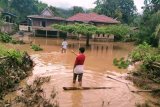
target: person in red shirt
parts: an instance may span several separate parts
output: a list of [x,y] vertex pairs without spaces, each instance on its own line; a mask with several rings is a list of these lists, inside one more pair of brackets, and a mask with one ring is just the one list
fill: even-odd
[[73,50],[72,52],[77,56],[74,64],[73,71],[73,84],[77,83],[76,82],[77,75],[78,77],[79,86],[83,85],[82,84],[82,80],[84,68],[83,69],[84,65],[83,67],[85,59],[84,51],[85,53],[85,48],[84,47],[80,47],[79,50],[79,54],[76,54]]

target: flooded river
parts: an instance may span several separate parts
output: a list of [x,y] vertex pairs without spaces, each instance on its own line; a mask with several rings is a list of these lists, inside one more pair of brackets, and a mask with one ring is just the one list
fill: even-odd
[[69,44],[68,47],[67,53],[61,53],[61,45],[62,39],[44,38],[33,37],[28,39],[29,41],[33,41],[33,44],[39,44],[44,50],[40,52],[35,52],[31,50],[29,44],[21,45],[15,45],[10,47],[16,48],[30,52],[32,58],[36,64],[32,72],[32,76],[29,77],[24,81],[30,83],[35,78],[40,76],[43,77],[47,76],[51,76],[51,81],[43,85],[44,90],[47,98],[48,96],[48,99],[51,92],[54,87],[58,94],[57,93],[56,99],[59,103],[59,107],[135,107],[135,104],[144,101],[143,97],[140,95],[132,93],[126,84],[125,84],[106,77],[110,74],[114,75],[118,74],[119,78],[121,78],[121,73],[122,75],[128,71],[119,69],[113,65],[113,58],[127,57],[128,53],[134,48],[133,44],[129,43],[97,42],[90,42],[91,46],[87,48],[85,53],[86,57],[85,68],[82,86],[91,87],[114,87],[111,89],[92,90],[70,91],[64,91],[61,87],[67,87],[72,86],[73,71],[73,67],[75,56],[71,51],[72,49],[78,53],[78,48],[85,45],[85,41],[67,40]]

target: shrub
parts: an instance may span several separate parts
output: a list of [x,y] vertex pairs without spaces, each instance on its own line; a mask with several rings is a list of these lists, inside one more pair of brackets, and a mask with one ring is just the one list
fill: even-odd
[[114,58],[113,63],[115,66],[118,66],[118,68],[122,69],[120,68],[126,69],[130,63],[130,61],[129,60],[125,60],[123,57],[118,60],[117,58]]
[[43,50],[40,46],[40,45],[33,44],[32,46],[31,44],[31,48],[35,51],[42,51]]
[[5,43],[7,43],[11,42],[12,38],[11,36],[5,33],[1,33],[0,36],[0,40]]

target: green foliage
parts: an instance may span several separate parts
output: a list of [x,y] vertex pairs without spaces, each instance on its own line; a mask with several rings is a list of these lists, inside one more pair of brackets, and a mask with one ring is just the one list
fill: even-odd
[[84,13],[84,11],[82,7],[77,6],[73,6],[72,9],[73,13],[72,11],[72,15],[74,15],[78,13]]
[[11,42],[12,38],[11,36],[5,33],[0,33],[0,41],[7,43]]
[[115,66],[118,66],[118,68],[122,69],[120,68],[125,69],[129,66],[130,62],[129,60],[125,60],[123,57],[118,60],[117,58],[114,58],[113,63]]
[[117,37],[121,38],[125,37],[125,35],[129,34],[131,31],[129,26],[125,25],[111,25],[104,27],[97,27],[92,25],[86,24],[81,24],[75,23],[77,24],[69,25],[61,25],[55,24],[54,23],[53,28],[61,30],[67,32],[72,33],[76,33],[85,35],[100,34],[112,34],[116,36]]
[[0,0],[0,7],[4,9],[7,9],[8,8],[8,4],[9,0]]
[[17,60],[18,63],[22,63],[22,58],[24,54],[18,50],[9,50],[7,53],[7,57],[9,57],[9,58]]
[[142,44],[141,44],[134,49],[129,56],[132,60],[133,62],[138,61],[142,61],[144,65],[145,64],[146,65],[152,62],[159,61],[160,61],[160,55],[158,53],[158,51],[157,51],[145,42]]
[[159,46],[158,45],[159,38],[155,36],[157,35],[155,35],[156,28],[160,23],[159,16],[160,18],[160,11],[154,12],[154,13],[149,10],[144,10],[143,16],[140,22],[140,26],[138,26],[139,28],[139,32],[137,37],[138,39],[137,38],[137,43],[141,43],[146,42],[155,47]]
[[120,40],[128,34],[130,33],[130,27],[126,25],[112,25],[107,27],[106,28],[106,32],[107,34],[111,34],[115,35],[115,39],[117,36],[118,40],[119,38]]
[[146,44],[148,43],[144,43],[138,46],[133,50],[129,56],[133,63],[134,62],[140,61],[142,64],[141,63],[141,68],[138,73],[143,75],[142,76],[145,74],[146,76],[144,77],[148,77],[148,78],[153,80],[157,82],[160,82],[159,79],[160,81],[159,75],[160,77],[160,57],[159,50],[158,50],[155,48],[151,47],[151,45]]
[[93,25],[85,24],[81,24],[75,23],[77,24],[69,25],[60,25],[56,24],[52,26],[53,28],[63,31],[71,33],[79,34],[83,34],[83,35],[87,36],[86,42],[86,46],[89,46],[89,40],[91,35],[92,37],[92,34],[96,33],[97,27]]
[[33,44],[32,46],[31,44],[31,48],[35,51],[42,51],[43,50],[40,46],[40,45]]
[[17,19],[18,19],[17,21],[19,22],[25,19],[26,19],[27,14],[28,15],[35,14],[39,14],[42,10],[48,6],[47,4],[43,3],[38,0],[0,0],[0,7],[2,7],[2,9],[9,11],[17,15]]
[[104,27],[97,27],[93,25],[87,24],[80,24],[76,23],[76,24],[69,25],[65,25],[55,24],[51,26],[55,29],[57,29],[61,31],[72,33],[77,34],[81,34],[86,36],[87,37],[86,42],[86,46],[89,46],[89,40],[90,36],[92,36],[94,34],[111,34],[115,35],[115,40],[125,40],[123,39],[127,37],[125,36],[131,32],[131,31],[129,26],[125,25],[112,25]]
[[11,50],[6,49],[4,46],[0,46],[0,57],[7,57],[17,61],[19,63],[23,62],[22,61],[21,59],[23,55],[23,53],[17,50],[9,49]]
[[136,7],[134,5],[134,1],[132,0],[96,0],[95,5],[96,3],[95,11],[101,14],[102,14],[115,18],[119,18],[117,19],[124,21],[122,22],[128,23],[132,22],[134,14],[136,10]]

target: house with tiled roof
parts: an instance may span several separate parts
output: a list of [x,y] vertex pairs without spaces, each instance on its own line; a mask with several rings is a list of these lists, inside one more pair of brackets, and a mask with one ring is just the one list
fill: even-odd
[[[104,15],[100,15],[96,13],[77,13],[79,14],[75,14],[75,15],[68,18],[67,21],[69,24],[78,23],[76,22],[81,23],[85,23],[92,24],[96,26],[104,26],[108,25],[119,24],[120,22],[121,21],[117,21],[117,20],[110,17]],[[113,41],[114,39],[114,35],[100,34],[96,34],[98,35],[92,35],[92,37],[91,38],[95,41]],[[82,39],[80,38],[85,38],[85,36],[83,35],[78,35],[79,38]],[[72,36],[74,35],[70,34],[69,34],[68,37],[73,38],[77,38]]]
[[30,28],[30,30],[31,30],[36,34],[34,35],[45,36],[43,35],[50,36],[57,36],[57,31],[52,28],[51,25],[54,24],[60,24],[65,22],[65,19],[60,17],[55,16],[53,12],[47,7],[48,8],[46,8],[42,11],[40,15],[31,15],[27,16]]
[[96,13],[77,13],[79,14],[75,14],[75,15],[68,18],[67,21],[70,23],[80,22],[84,23],[88,23],[96,25],[96,26],[101,25],[116,24],[121,23],[115,19],[112,18],[104,15],[100,15]]

